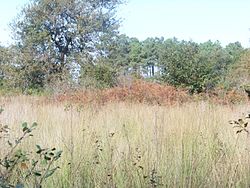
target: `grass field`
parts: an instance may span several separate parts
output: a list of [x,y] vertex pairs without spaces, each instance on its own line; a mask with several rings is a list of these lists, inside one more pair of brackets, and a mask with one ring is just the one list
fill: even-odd
[[[19,133],[21,123],[25,121],[29,123],[37,122],[39,127],[33,132],[35,136],[26,140],[22,147],[27,149],[34,148],[36,144],[46,147],[56,147],[63,150],[62,158],[58,161],[60,168],[54,175],[45,182],[44,187],[62,187],[66,188],[73,187],[149,187],[249,187],[250,183],[250,143],[245,133],[236,134],[236,130],[227,121],[237,119],[250,110],[250,104],[230,106],[215,105],[204,102],[191,103],[172,106],[153,106],[141,104],[119,103],[112,103],[104,105],[81,105],[65,103],[49,102],[37,97],[12,97],[10,98],[1,98],[0,104],[2,104],[4,111],[0,118],[1,123],[8,124],[15,134]],[[4,150],[5,145],[0,148]]]

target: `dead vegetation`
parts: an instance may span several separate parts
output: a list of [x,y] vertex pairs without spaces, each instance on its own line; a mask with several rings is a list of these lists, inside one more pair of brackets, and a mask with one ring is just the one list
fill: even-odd
[[156,105],[167,106],[172,105],[181,104],[194,101],[208,101],[217,104],[221,104],[226,105],[243,103],[247,102],[247,97],[245,93],[233,90],[231,91],[227,91],[220,89],[215,90],[211,92],[207,93],[196,94],[191,96],[187,90],[181,89],[176,88],[172,86],[138,80],[131,83],[122,86],[118,86],[113,88],[104,89],[82,90],[77,90],[72,91],[68,90],[63,93],[59,94],[53,96],[53,100],[60,102],[71,101],[69,102],[86,104],[93,103],[101,104],[101,105],[114,102],[121,102],[140,103],[152,105]]

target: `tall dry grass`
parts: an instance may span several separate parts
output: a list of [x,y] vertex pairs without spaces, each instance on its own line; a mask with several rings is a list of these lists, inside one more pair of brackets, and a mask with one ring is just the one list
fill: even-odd
[[34,132],[35,137],[28,140],[24,147],[31,148],[38,144],[45,147],[54,146],[63,150],[63,154],[60,164],[60,168],[52,178],[48,179],[44,187],[125,187],[246,187],[250,186],[250,154],[248,148],[248,141],[245,134],[236,135],[234,130],[228,121],[240,117],[242,113],[250,110],[250,105],[239,105],[234,107],[215,105],[203,102],[168,107],[139,104],[117,103],[111,103],[104,106],[96,105],[81,105],[62,103],[49,103],[37,97],[16,97],[12,98],[1,98],[0,104],[2,104],[5,111],[0,117],[2,122],[9,125],[12,130],[18,132],[20,124],[24,121],[31,123],[35,121],[40,125]]

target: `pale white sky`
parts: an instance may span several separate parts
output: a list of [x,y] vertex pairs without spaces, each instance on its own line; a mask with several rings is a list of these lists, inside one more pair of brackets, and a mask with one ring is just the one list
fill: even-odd
[[18,13],[21,9],[21,6],[28,2],[28,0],[0,0],[1,1],[0,4],[0,44],[3,45],[7,45],[11,42],[10,31],[8,24],[16,17]]
[[[250,47],[249,37],[250,39],[250,0],[128,0],[127,5],[122,5],[118,12],[118,16],[123,18],[122,26],[120,29],[121,33],[124,33],[131,37],[136,37],[142,40],[146,39],[148,37],[160,37],[169,38],[176,37],[181,40],[192,40],[196,42],[204,42],[210,39],[213,41],[218,40],[224,45],[237,41],[241,42],[244,47]],[[5,1],[1,0],[0,7],[0,44],[8,45],[11,41],[7,24],[14,18],[20,9],[21,5],[25,4],[29,0],[11,0]]]

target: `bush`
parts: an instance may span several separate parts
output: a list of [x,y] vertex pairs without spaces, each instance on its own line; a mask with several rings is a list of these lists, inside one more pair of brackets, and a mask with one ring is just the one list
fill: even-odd
[[81,71],[80,82],[84,87],[89,88],[108,88],[112,87],[116,85],[117,77],[116,71],[115,70],[111,68],[111,66],[101,63],[100,63],[96,65],[90,64],[84,66]]

